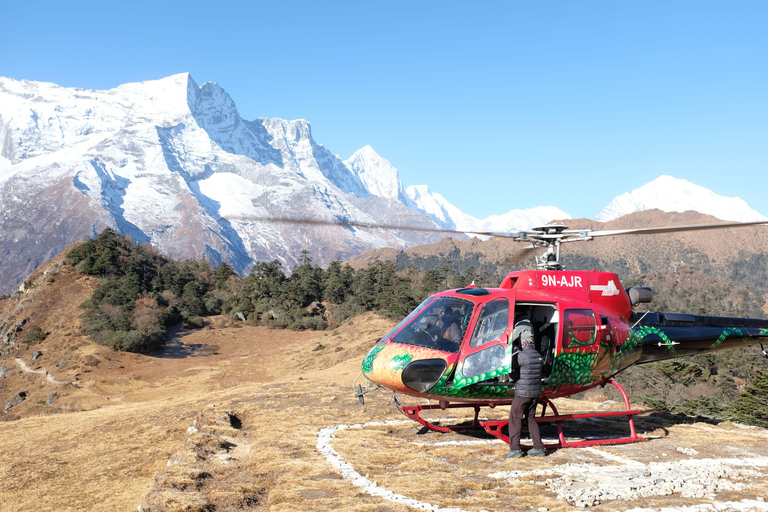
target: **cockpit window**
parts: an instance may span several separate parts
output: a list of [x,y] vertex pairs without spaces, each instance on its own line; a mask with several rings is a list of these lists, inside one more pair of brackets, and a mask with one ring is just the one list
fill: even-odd
[[476,347],[495,340],[504,334],[507,329],[509,317],[509,303],[507,299],[500,299],[487,303],[484,307],[480,316],[476,324],[475,331],[470,342],[470,347]]
[[451,297],[440,297],[435,299],[430,303],[420,306],[421,310],[414,311],[408,318],[415,317],[392,338],[392,342],[435,349],[453,353],[458,352],[474,307],[474,303],[470,301]]
[[405,318],[381,340],[385,340],[395,335],[402,327],[408,323],[414,318],[426,307],[434,300],[434,297],[429,297],[425,300]]

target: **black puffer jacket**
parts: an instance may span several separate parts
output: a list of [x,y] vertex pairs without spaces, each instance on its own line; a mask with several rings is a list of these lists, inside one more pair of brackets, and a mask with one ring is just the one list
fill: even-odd
[[541,390],[541,378],[543,361],[542,357],[532,344],[525,347],[518,355],[518,362],[520,366],[520,377],[515,384],[515,396],[538,398],[540,396]]

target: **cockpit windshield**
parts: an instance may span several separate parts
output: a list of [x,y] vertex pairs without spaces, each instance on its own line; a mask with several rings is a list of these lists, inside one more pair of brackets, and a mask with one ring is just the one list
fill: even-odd
[[414,311],[419,314],[392,338],[392,342],[435,349],[456,354],[459,349],[474,308],[474,303],[467,300],[451,297],[439,297],[430,302],[421,304],[419,311]]

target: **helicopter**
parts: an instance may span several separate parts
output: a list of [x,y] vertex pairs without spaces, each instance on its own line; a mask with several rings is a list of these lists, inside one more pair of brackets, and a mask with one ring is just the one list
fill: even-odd
[[[453,432],[482,429],[507,443],[506,420],[480,420],[480,408],[511,405],[519,369],[516,357],[522,346],[512,337],[517,320],[526,319],[533,325],[535,346],[543,359],[539,422],[556,423],[559,441],[548,449],[644,441],[635,430],[633,416],[643,411],[631,408],[628,395],[613,377],[632,366],[719,350],[748,346],[768,341],[768,319],[736,318],[664,312],[635,312],[636,305],[652,302],[653,292],[649,287],[623,288],[616,272],[565,270],[560,257],[561,244],[610,236],[669,233],[762,225],[767,221],[710,223],[678,226],[608,230],[570,229],[564,224],[552,224],[510,233],[470,231],[309,219],[239,218],[240,220],[340,226],[348,228],[385,229],[439,232],[509,238],[527,244],[522,255],[532,250],[537,269],[510,272],[495,289],[473,285],[432,294],[373,346],[362,361],[362,371],[353,384],[356,398],[364,405],[364,395],[381,387],[392,391],[395,404],[405,416],[436,432]],[[559,414],[552,400],[611,384],[622,394],[625,410]],[[629,436],[578,441],[566,440],[561,426],[564,421],[624,415],[628,419]],[[475,416],[470,425],[458,424],[439,425],[421,416],[421,411],[472,408]],[[424,405],[403,405],[397,394],[430,401]],[[366,388],[357,382],[363,376]]]
[[[563,224],[549,225],[509,234],[481,233],[492,236],[503,236],[531,244],[526,249],[544,248],[543,254],[536,258],[536,270],[511,271],[497,288],[483,288],[472,285],[431,295],[374,346],[363,359],[361,375],[367,380],[365,390],[357,383],[354,393],[363,404],[363,395],[374,388],[384,387],[395,393],[394,400],[400,412],[431,430],[446,432],[480,428],[506,442],[509,438],[501,431],[508,421],[479,421],[480,408],[511,404],[518,374],[517,353],[521,348],[518,340],[512,339],[514,324],[524,318],[534,326],[535,345],[543,360],[540,422],[556,422],[559,436],[558,448],[644,441],[635,431],[633,417],[642,411],[631,409],[627,394],[613,377],[631,366],[717,350],[741,347],[768,341],[768,319],[736,318],[662,312],[638,314],[633,307],[652,301],[653,291],[646,287],[623,288],[616,273],[597,271],[565,271],[560,258],[560,244],[606,236],[666,233],[765,224],[761,221],[599,231],[584,229],[570,230]],[[552,400],[609,384],[616,386],[624,400],[625,410],[559,415]],[[627,416],[630,433],[627,437],[567,442],[561,426],[564,421],[607,416]],[[475,414],[471,425],[438,425],[420,416],[423,410],[473,407]],[[437,401],[427,405],[402,405],[396,394]],[[548,406],[554,415],[546,416]],[[448,323],[454,332],[448,335]]]

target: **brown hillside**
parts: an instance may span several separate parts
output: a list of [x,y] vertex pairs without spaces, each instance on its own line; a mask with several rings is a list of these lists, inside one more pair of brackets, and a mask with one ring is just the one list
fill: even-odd
[[[725,271],[744,254],[768,254],[768,226],[744,227],[691,232],[650,235],[631,235],[597,238],[587,243],[574,243],[564,244],[561,250],[566,268],[577,269],[569,260],[578,261],[578,257],[587,257],[601,262],[605,269],[614,269],[625,277],[636,275],[653,270],[671,270],[682,264],[707,265],[718,271]],[[505,265],[520,252],[524,244],[507,239],[497,238],[481,241],[476,238],[464,241],[446,238],[437,243],[410,248],[403,251],[384,249],[369,251],[351,260],[350,264],[356,268],[362,268],[376,260],[395,261],[400,253],[416,257],[445,257],[458,251],[459,258],[478,253],[481,262],[496,265]],[[723,222],[714,217],[690,211],[682,213],[669,213],[658,210],[650,210],[627,215],[606,223],[601,223],[586,219],[569,219],[561,222],[573,229],[584,228],[604,230],[697,224]],[[532,259],[522,260],[522,265],[533,268]]]

